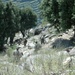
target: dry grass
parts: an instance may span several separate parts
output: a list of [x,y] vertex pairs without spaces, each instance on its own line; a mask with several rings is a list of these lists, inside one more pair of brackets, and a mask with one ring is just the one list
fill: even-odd
[[44,49],[38,52],[38,54],[42,55],[40,57],[36,57],[35,61],[34,59],[34,64],[32,64],[32,65],[34,69],[34,71],[32,72],[25,68],[24,69],[19,65],[18,64],[20,63],[16,63],[11,61],[13,57],[10,55],[13,53],[9,52],[8,56],[3,56],[1,53],[0,56],[0,75],[12,75],[10,74],[15,75],[75,75],[75,65],[74,67],[75,63],[75,61],[74,59],[71,63],[71,64],[70,68],[69,65],[64,66],[63,63],[64,59],[65,59],[69,56],[67,55],[66,55],[63,53],[60,54],[58,53],[59,51],[55,49],[48,50],[44,50]]

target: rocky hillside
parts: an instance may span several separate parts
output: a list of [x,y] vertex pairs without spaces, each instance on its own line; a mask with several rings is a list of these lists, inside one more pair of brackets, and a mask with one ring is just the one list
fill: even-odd
[[[20,32],[15,35],[14,41],[14,45],[12,46],[7,46],[7,48],[6,53],[4,53],[0,54],[0,74],[3,75],[10,75],[12,72],[12,75],[67,75],[71,74],[69,75],[74,75],[75,73],[75,66],[74,68],[75,63],[73,62],[75,62],[75,58],[73,57],[75,50],[74,52],[75,48],[74,45],[71,41],[70,38],[73,37],[74,32],[73,31],[72,29],[71,29],[65,33],[57,34],[56,35],[56,31],[54,32],[53,28],[50,28],[50,24],[47,24],[47,25],[43,27],[41,26],[34,29],[30,29],[29,32],[26,32],[27,36],[23,38],[21,33]],[[24,42],[26,38],[27,40],[26,45]],[[43,39],[42,37],[43,35]]]

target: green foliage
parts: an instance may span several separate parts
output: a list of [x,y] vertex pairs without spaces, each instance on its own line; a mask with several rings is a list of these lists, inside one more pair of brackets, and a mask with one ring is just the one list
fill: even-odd
[[74,18],[75,12],[74,8],[75,10],[74,0],[42,0],[41,5],[41,12],[43,17],[47,19],[48,22],[52,23],[53,26],[59,31],[59,30],[66,31],[66,30],[71,28],[73,24],[74,25],[75,25],[75,21],[74,23],[75,17]]
[[53,22],[55,20],[53,19],[57,19],[59,16],[59,11],[58,2],[55,0],[42,0],[40,7],[41,7],[43,16],[46,17],[49,22]]
[[31,28],[35,26],[36,26],[37,18],[37,17],[33,11],[29,8],[25,8],[21,10],[21,22],[20,20],[21,25],[21,29],[20,29],[22,33],[27,29]]
[[52,23],[55,28],[57,28],[58,31],[59,29],[58,25],[59,27],[59,5],[57,1],[58,0],[42,0],[40,7],[41,9],[41,13],[44,18],[47,19],[48,22]]
[[[13,39],[15,35],[15,34],[17,31],[18,29],[19,31],[18,27],[19,29],[17,22],[17,20],[18,16],[17,18],[18,12],[18,10],[15,10],[15,8],[14,4],[11,3],[13,2],[8,2],[6,5],[5,12],[4,10],[5,19],[4,17],[5,21],[4,20],[6,27],[6,37],[10,37],[10,44],[14,43],[13,42]],[[16,13],[16,11],[17,11],[17,12]],[[18,22],[19,22],[19,21],[18,20]]]
[[74,0],[64,0],[61,5],[61,20],[62,18],[61,24],[62,30],[65,30],[71,28],[72,24],[72,16],[74,3]]
[[50,23],[51,21],[51,16],[52,12],[51,8],[52,4],[51,6],[51,0],[42,0],[40,7],[41,11],[41,13],[45,19],[46,18]]
[[3,47],[5,36],[5,29],[4,26],[5,28],[4,21],[4,5],[1,0],[0,1],[0,51]]
[[6,4],[2,3],[2,1],[0,0],[0,51],[3,50],[3,46],[7,41],[10,36],[10,45],[14,44],[13,43],[13,40],[16,32],[17,33],[19,31],[20,31],[24,32],[25,30],[30,28],[36,26],[37,17],[36,16],[32,10],[28,8],[22,9],[22,10],[15,5],[14,6],[14,2],[13,4],[12,1],[7,2]]
[[59,9],[58,2],[56,0],[52,0],[52,11],[55,18],[56,19],[58,19],[59,15]]

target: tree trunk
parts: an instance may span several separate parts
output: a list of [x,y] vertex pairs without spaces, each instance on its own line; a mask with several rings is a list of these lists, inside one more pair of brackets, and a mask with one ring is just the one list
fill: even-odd
[[21,32],[24,38],[25,35],[25,32],[23,31],[21,31]]
[[73,36],[75,39],[75,25],[73,30],[74,32],[74,36]]
[[70,40],[74,43],[75,39],[75,25],[73,31],[74,31],[74,35],[73,36]]
[[0,52],[1,52],[5,51],[3,50],[4,48],[4,39],[1,39],[0,37]]
[[0,52],[3,52],[3,44],[1,44],[0,47]]

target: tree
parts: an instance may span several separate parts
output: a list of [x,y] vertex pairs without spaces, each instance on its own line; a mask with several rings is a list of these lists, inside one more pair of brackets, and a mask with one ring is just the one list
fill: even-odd
[[28,9],[22,9],[22,10],[14,5],[12,2],[7,2],[5,5],[5,7],[1,0],[0,1],[0,50],[4,51],[3,50],[4,45],[8,39],[9,37],[10,39],[10,43],[12,46],[13,42],[13,40],[16,32],[17,33],[19,31],[24,32],[25,30],[30,28],[36,26],[37,17],[36,16],[32,10],[27,8]]
[[74,0],[42,0],[41,5],[41,9],[43,10],[41,10],[44,17],[47,18],[47,21],[53,24],[51,25],[53,26],[58,30],[59,29],[63,31],[65,31],[69,29],[73,26],[75,25],[75,21],[74,23],[75,17],[73,15],[75,14],[74,11],[75,6],[74,5]]
[[59,5],[57,1],[56,0],[52,0],[52,13],[54,17],[54,19],[58,19],[59,17],[59,6],[57,5]]
[[61,27],[63,31],[64,31],[71,28],[72,26],[72,20],[73,14],[72,16],[73,12],[74,0],[63,0],[63,2],[61,4]]
[[2,51],[4,43],[5,43],[5,27],[6,27],[4,23],[4,5],[1,0],[0,1],[0,51]]
[[52,18],[53,16],[54,27],[57,28],[58,33],[60,28],[59,23],[59,5],[57,1],[58,0],[52,0],[52,8],[51,6],[52,10],[52,16],[53,14]]
[[42,0],[41,3],[40,7],[41,11],[41,16],[42,14],[43,18],[47,19],[49,22],[52,22],[51,16],[52,12],[51,5],[52,7],[51,0]]
[[18,24],[19,20],[18,17],[19,19],[18,15],[18,11],[16,9],[15,11],[15,6],[11,3],[13,2],[9,2],[6,4],[5,13],[5,17],[6,31],[6,36],[7,38],[10,37],[10,44],[14,43],[13,42],[14,37],[16,32],[17,32],[19,28],[18,26],[19,22]]
[[40,8],[41,8],[41,12],[43,17],[47,19],[48,22],[52,23],[55,28],[57,28],[58,31],[59,29],[59,25],[58,27],[59,23],[58,25],[59,21],[59,5],[57,1],[58,0],[42,0]]
[[21,10],[21,18],[20,22],[21,26],[20,30],[22,33],[24,37],[26,35],[24,34],[26,29],[27,30],[28,29],[36,26],[37,18],[36,14],[29,8],[25,8]]

